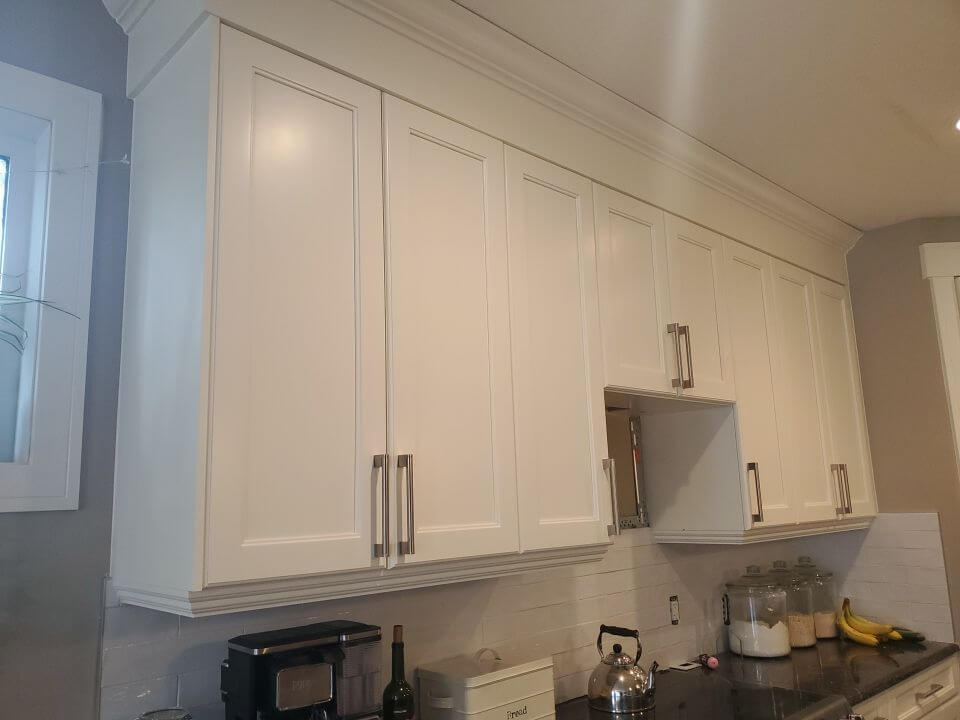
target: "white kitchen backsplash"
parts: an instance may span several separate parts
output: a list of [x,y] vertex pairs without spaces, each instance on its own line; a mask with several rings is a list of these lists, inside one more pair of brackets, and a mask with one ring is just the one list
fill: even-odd
[[846,573],[841,593],[850,598],[858,614],[878,617],[922,632],[931,640],[952,641],[954,637],[938,514],[934,513],[879,514],[868,531],[859,552]]
[[[859,611],[881,615],[928,632],[932,639],[953,639],[936,514],[880,515],[871,530],[744,546],[686,546],[654,544],[650,530],[628,531],[615,542],[602,561],[502,578],[191,620],[131,606],[117,606],[108,593],[103,636],[101,720],[131,720],[144,710],[178,705],[190,709],[196,720],[223,719],[223,707],[219,700],[219,662],[226,656],[225,640],[237,634],[342,618],[378,624],[386,630],[394,624],[404,624],[409,680],[418,664],[489,646],[509,656],[515,653],[553,655],[557,701],[583,695],[590,672],[599,660],[594,643],[601,622],[639,628],[644,648],[643,665],[657,659],[662,665],[723,647],[720,600],[723,582],[742,573],[745,565],[783,558],[793,564],[799,554],[811,554],[819,564],[835,570],[846,593],[854,596]],[[669,596],[679,596],[680,623],[670,625]],[[383,642],[384,667],[389,668],[389,642]],[[880,598],[890,598],[890,605],[876,605]]]

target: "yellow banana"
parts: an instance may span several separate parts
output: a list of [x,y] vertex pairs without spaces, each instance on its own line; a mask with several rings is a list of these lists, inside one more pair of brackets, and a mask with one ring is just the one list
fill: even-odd
[[884,636],[894,632],[892,625],[877,623],[858,616],[852,613],[848,613],[846,618],[851,627],[863,633],[880,636]]
[[850,605],[849,599],[845,599],[843,605],[843,614],[848,624],[854,629],[862,633],[878,636],[885,636],[895,631],[893,625],[878,623],[858,616],[854,614]]
[[892,632],[888,633],[884,636],[887,639],[896,641],[904,639],[900,632],[893,630]]
[[868,646],[875,647],[880,644],[879,639],[874,635],[867,634],[859,631],[852,627],[847,621],[845,614],[840,613],[837,621],[840,628],[844,635],[849,639],[857,643]]

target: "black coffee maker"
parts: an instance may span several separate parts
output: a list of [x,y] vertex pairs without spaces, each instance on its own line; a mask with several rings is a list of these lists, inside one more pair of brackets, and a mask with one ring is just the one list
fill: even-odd
[[225,704],[225,720],[354,720],[379,719],[381,715],[381,629],[377,626],[347,621],[331,621],[300,627],[238,636],[228,641],[228,659],[221,664],[221,697]]

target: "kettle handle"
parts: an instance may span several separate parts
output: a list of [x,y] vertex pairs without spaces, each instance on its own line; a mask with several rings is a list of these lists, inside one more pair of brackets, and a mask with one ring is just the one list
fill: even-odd
[[608,634],[623,637],[633,638],[636,642],[637,646],[637,650],[634,662],[634,666],[638,664],[642,653],[642,646],[639,637],[639,631],[635,629],[629,629],[617,626],[610,626],[601,624],[597,640],[597,648],[601,658],[605,657],[602,644],[602,638],[604,634]]

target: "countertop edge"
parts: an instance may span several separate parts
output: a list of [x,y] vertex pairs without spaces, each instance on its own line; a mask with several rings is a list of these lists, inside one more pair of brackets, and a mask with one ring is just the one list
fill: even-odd
[[890,675],[857,692],[854,696],[847,694],[847,698],[851,705],[860,704],[881,693],[960,652],[960,647],[955,643],[946,643],[943,647],[939,647],[916,663],[906,668],[902,668],[892,671]]

